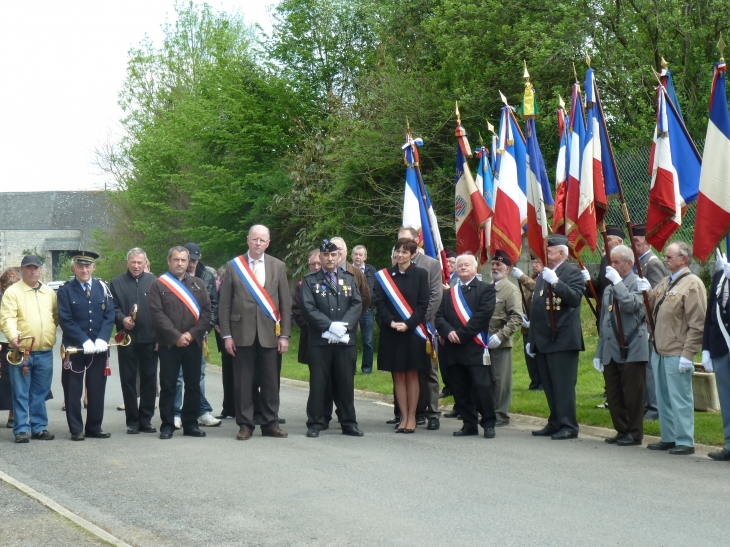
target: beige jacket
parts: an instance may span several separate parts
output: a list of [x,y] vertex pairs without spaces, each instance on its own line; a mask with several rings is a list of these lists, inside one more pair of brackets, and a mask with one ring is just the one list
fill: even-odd
[[[56,295],[53,290],[44,284],[36,291],[21,280],[8,288],[4,294],[0,308],[0,328],[9,341],[18,336],[18,331],[23,336],[32,336],[36,338],[33,351],[43,351],[52,349],[56,340],[56,329],[58,325],[58,319]],[[26,341],[22,347],[26,348]]]
[[[536,283],[536,279],[523,274],[518,280],[520,288],[524,296],[523,301],[523,311],[530,317],[531,305],[532,297]],[[526,336],[529,332],[529,328],[521,327],[521,333]],[[524,290],[521,288],[524,287]]]
[[489,335],[497,334],[501,341],[499,348],[511,348],[513,345],[513,336],[522,325],[522,302],[520,294],[520,289],[508,279],[506,278],[496,284],[496,302],[495,309],[489,324]]
[[[670,283],[670,278],[666,277],[653,289],[648,293],[655,324],[655,329],[654,333],[656,350],[661,356],[680,356],[693,361],[696,353],[702,348],[704,324],[707,305],[707,299],[705,287],[700,278],[691,273],[679,281],[667,294],[661,305],[657,308]],[[676,275],[681,277],[687,270],[686,268]]]

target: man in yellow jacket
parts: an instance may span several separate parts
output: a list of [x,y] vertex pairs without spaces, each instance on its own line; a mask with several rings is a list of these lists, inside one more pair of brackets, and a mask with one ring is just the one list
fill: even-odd
[[21,280],[8,288],[3,297],[0,309],[0,327],[13,348],[24,353],[24,362],[16,366],[10,365],[10,378],[13,391],[13,406],[15,417],[14,435],[16,443],[27,443],[31,438],[39,440],[51,440],[56,437],[47,431],[48,419],[45,401],[51,387],[53,370],[52,350],[55,343],[58,318],[55,291],[39,282],[43,264],[36,255],[26,255],[21,262]]

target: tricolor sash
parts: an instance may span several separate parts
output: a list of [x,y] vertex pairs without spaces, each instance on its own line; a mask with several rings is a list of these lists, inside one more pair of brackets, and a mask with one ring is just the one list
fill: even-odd
[[[464,326],[471,319],[472,313],[465,300],[459,283],[451,288],[451,292],[452,302],[457,316]],[[473,337],[476,342],[483,347],[486,348],[488,344],[485,333],[482,331]]]
[[[398,312],[403,321],[408,319],[413,315],[413,310],[402,295],[400,291],[395,284],[387,269],[383,269],[375,273],[376,278],[391,302]],[[427,353],[433,354],[433,345],[427,329],[424,323],[420,323],[414,330],[416,334],[427,342]]]
[[174,276],[168,272],[159,277],[159,280],[177,296],[185,305],[188,308],[195,318],[195,322],[197,323],[200,317],[200,306],[195,298],[188,288]]
[[275,322],[276,336],[280,336],[281,331],[280,324],[280,315],[273,301],[264,288],[258,281],[249,266],[248,261],[243,254],[230,261],[234,269],[259,306],[267,316]]

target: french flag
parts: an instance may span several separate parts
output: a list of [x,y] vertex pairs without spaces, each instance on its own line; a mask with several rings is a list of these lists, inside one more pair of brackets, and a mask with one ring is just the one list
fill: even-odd
[[565,223],[567,188],[567,153],[569,146],[569,139],[570,135],[563,102],[560,98],[561,107],[557,112],[559,135],[560,133],[560,143],[557,162],[555,183],[556,193],[554,203],[553,226],[553,232],[565,235]]
[[548,177],[540,150],[535,129],[534,117],[526,121],[527,145],[527,227],[528,244],[532,254],[546,264],[545,247],[549,232],[547,216],[549,210],[553,208],[553,202]]
[[590,169],[591,178],[590,182],[582,179],[582,173],[587,172],[583,168],[585,143],[586,139],[586,126],[579,84],[575,83],[573,87],[569,125],[571,134],[567,156],[568,170],[568,189],[567,193],[565,233],[569,238],[573,246],[576,255],[580,255],[587,245],[595,250],[596,240],[596,234],[595,213],[590,210],[594,207],[592,198],[593,192],[592,169]]
[[709,258],[714,247],[718,245],[719,241],[730,232],[730,120],[726,92],[726,66],[724,62],[715,63],[710,104],[710,112],[700,177],[695,226],[694,253],[703,263]]
[[[477,156],[480,160],[477,172],[476,183],[477,187],[482,195],[484,200],[489,208],[490,212],[494,210],[496,194],[496,187],[489,154],[489,150],[486,147],[476,148]],[[492,219],[490,214],[490,218],[487,220],[481,233],[482,237],[482,253],[480,257],[481,265],[489,260],[489,250],[491,243],[491,235]]]
[[646,240],[657,249],[661,250],[672,235],[681,225],[681,220],[687,205],[697,199],[701,167],[701,159],[683,123],[669,97],[664,86],[657,86],[657,121],[650,167],[652,175],[646,226]]

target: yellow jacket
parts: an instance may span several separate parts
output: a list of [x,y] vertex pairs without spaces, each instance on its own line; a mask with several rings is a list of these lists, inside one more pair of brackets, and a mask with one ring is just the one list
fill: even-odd
[[[52,349],[56,340],[56,330],[58,322],[56,295],[52,288],[42,285],[38,290],[34,290],[21,280],[8,288],[4,294],[0,308],[0,328],[9,341],[18,336],[18,331],[23,336],[35,336],[34,352]],[[28,341],[21,346],[25,348]]]

